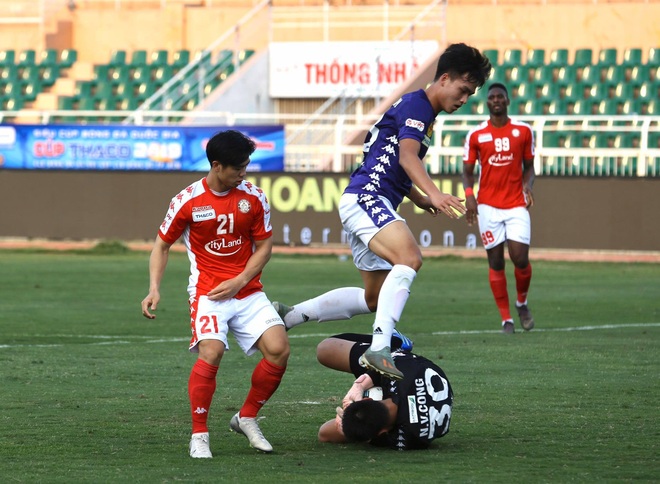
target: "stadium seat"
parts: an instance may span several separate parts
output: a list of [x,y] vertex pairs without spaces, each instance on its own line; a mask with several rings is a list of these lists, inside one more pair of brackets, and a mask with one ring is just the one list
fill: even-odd
[[579,72],[578,79],[582,82],[589,84],[596,84],[601,82],[599,69],[596,66],[588,65],[580,70],[578,67]]
[[648,65],[643,65],[639,64],[641,65],[630,66],[627,77],[627,80],[631,82],[641,83],[651,80],[650,75],[650,69]]
[[529,67],[534,67],[534,68],[546,65],[545,64],[545,49],[530,49],[527,53],[525,65]]
[[648,54],[648,58],[646,64],[646,65],[651,66],[660,66],[660,48],[650,48]]
[[624,101],[623,108],[623,115],[636,115],[641,114],[641,110],[642,104],[640,99],[629,99]]
[[601,115],[620,115],[624,114],[623,111],[624,100],[613,98],[615,99],[605,99],[601,100],[598,104],[597,113]]
[[574,66],[566,65],[558,68],[556,76],[557,76],[556,81],[562,83],[568,84],[573,83],[578,81],[576,74],[576,70]]
[[59,59],[58,63],[61,68],[70,68],[77,60],[77,51],[73,49],[65,49],[60,52]]
[[59,70],[59,66],[55,65],[54,66],[50,66],[40,69],[40,79],[43,86],[48,87],[53,86],[60,74]]
[[568,58],[568,49],[555,49],[551,51],[549,60],[548,64],[552,66],[560,67],[569,65]]
[[580,66],[587,66],[592,64],[593,60],[593,53],[592,49],[588,48],[582,48],[576,50],[573,65]]
[[58,55],[57,50],[53,49],[45,49],[40,53],[38,65],[42,67],[50,67],[58,65]]
[[617,65],[617,48],[605,48],[600,50],[597,64],[604,66]]
[[558,71],[557,69],[551,66],[540,66],[534,70],[531,76],[532,80],[536,83],[540,84],[554,82],[556,79],[556,74]]
[[31,49],[22,50],[16,60],[16,64],[20,66],[31,66],[36,65],[36,55],[35,50]]
[[499,51],[496,49],[486,49],[481,52],[489,59],[489,60],[493,66],[498,65],[499,61]]
[[589,84],[578,82],[574,82],[570,83],[564,84],[561,83],[559,84],[561,92],[562,86],[566,86],[563,92],[563,98],[567,100],[576,101],[576,100],[585,98],[585,91],[589,97],[590,95],[589,90],[591,86]]
[[499,65],[506,66],[518,66],[522,64],[522,51],[519,49],[506,49],[504,52],[502,61]]
[[157,50],[152,52],[149,58],[149,65],[156,68],[169,65],[169,59],[168,61],[169,54],[167,50]]
[[508,77],[506,80],[507,83],[511,83],[520,84],[528,81],[528,70],[526,66],[514,66],[508,73]]
[[553,115],[567,115],[567,101],[564,99],[560,99],[556,98],[551,100],[548,106],[548,114]]
[[139,49],[134,51],[131,56],[131,59],[128,65],[135,68],[145,66],[147,65],[147,54],[146,50]]
[[12,67],[15,63],[15,52],[12,48],[8,50],[0,50],[0,67],[3,66],[12,65]]
[[627,66],[642,65],[642,48],[628,48],[624,50],[623,56],[622,65]]
[[178,69],[185,67],[190,61],[190,51],[186,49],[181,49],[173,53],[172,61],[171,66]]
[[540,90],[538,98],[549,101],[560,98],[559,92],[560,88],[559,84],[551,82],[543,84],[539,84]]
[[126,66],[127,55],[125,50],[114,50],[111,54],[110,60],[108,65],[112,67],[121,66]]
[[579,99],[574,102],[573,108],[573,114],[580,115],[589,115],[598,114],[598,108],[599,102],[589,99]]
[[606,70],[602,81],[612,84],[617,84],[625,80],[624,70],[624,66],[620,65],[610,65]]

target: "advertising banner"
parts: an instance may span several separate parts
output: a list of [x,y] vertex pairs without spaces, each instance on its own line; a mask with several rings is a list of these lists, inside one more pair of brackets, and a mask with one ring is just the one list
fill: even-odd
[[338,95],[380,97],[386,96],[409,77],[423,62],[436,53],[439,47],[436,41],[372,41],[368,42],[301,42],[271,43],[269,47],[270,82],[270,96],[274,98],[324,98]]
[[284,171],[284,127],[280,125],[266,126],[196,127],[156,127],[109,125],[1,125],[0,130],[0,168],[11,169],[62,170],[121,170],[166,171],[207,171],[210,166],[205,153],[206,144],[211,136],[220,130],[235,129],[250,137],[257,144],[257,149],[253,154],[247,171]]

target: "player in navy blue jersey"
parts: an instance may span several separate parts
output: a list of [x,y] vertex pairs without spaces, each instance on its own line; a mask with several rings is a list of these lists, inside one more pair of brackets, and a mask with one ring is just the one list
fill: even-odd
[[485,83],[491,72],[491,63],[477,49],[463,44],[452,44],[440,55],[433,83],[426,89],[405,94],[373,125],[365,139],[363,164],[355,170],[340,200],[339,214],[351,247],[354,263],[360,272],[365,288],[351,287],[339,288],[291,307],[278,302],[273,303],[288,328],[310,320],[323,321],[348,319],[355,315],[375,312],[372,344],[362,357],[362,364],[395,380],[404,376],[395,366],[390,355],[389,341],[408,298],[411,285],[422,264],[422,252],[405,221],[396,211],[405,196],[418,207],[434,215],[441,213],[455,219],[466,212],[462,199],[440,191],[428,175],[423,160],[430,144],[435,118],[441,111],[452,113],[466,103],[469,96]]
[[[318,436],[321,442],[341,443],[348,442],[368,442],[373,445],[388,447],[399,450],[426,449],[434,439],[441,437],[449,431],[453,401],[453,393],[447,377],[441,368],[431,361],[414,353],[400,349],[402,342],[398,337],[392,337],[393,359],[405,375],[401,381],[391,380],[374,371],[367,371],[359,363],[360,356],[369,348],[371,335],[351,334],[341,334],[326,339],[317,346],[317,357],[320,363],[330,368],[354,374],[356,379],[337,411],[337,416],[321,426]],[[365,391],[375,386],[382,387],[383,399],[378,401],[363,397]]]

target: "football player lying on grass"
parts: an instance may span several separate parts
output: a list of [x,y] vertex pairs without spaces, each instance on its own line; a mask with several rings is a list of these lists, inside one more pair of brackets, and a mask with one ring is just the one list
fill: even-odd
[[453,398],[453,393],[447,377],[441,368],[431,361],[412,352],[412,341],[395,331],[391,340],[392,355],[397,367],[403,372],[404,378],[399,381],[389,379],[374,371],[368,371],[359,364],[360,357],[371,343],[371,335],[347,333],[333,336],[322,341],[317,348],[317,360],[328,368],[353,374],[357,378],[337,409],[336,417],[320,426],[318,435],[319,441],[332,443],[363,442],[399,450],[423,449],[429,447],[431,441],[444,435],[449,431]]

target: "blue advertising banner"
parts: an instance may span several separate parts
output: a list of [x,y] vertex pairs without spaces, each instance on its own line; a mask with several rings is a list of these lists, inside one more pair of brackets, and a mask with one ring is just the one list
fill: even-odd
[[0,168],[11,169],[68,170],[112,170],[207,171],[210,166],[205,153],[205,148],[209,138],[218,131],[234,129],[252,138],[258,147],[252,156],[248,171],[255,172],[275,172],[284,170],[284,127],[280,125],[268,126],[196,127],[165,126],[161,127],[90,125],[1,125],[0,130]]

